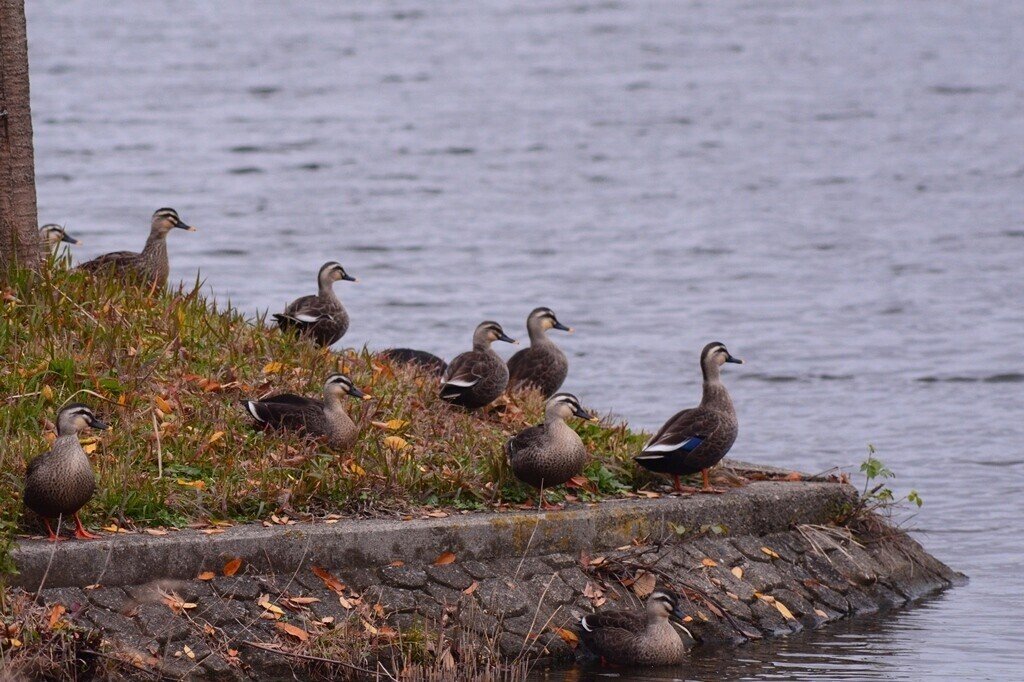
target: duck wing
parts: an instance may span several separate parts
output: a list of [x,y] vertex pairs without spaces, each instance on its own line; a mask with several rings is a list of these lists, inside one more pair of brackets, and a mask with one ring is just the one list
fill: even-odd
[[447,363],[440,357],[425,351],[408,348],[391,348],[380,351],[379,356],[395,364],[412,365],[438,377],[442,376],[447,368]]
[[635,460],[645,466],[685,458],[713,434],[719,426],[717,419],[707,411],[699,408],[692,408],[681,411],[668,420],[644,447],[640,455],[636,456]]
[[281,329],[305,329],[325,319],[330,319],[330,313],[325,308],[317,295],[308,295],[299,298],[287,305],[283,313],[272,315]]
[[606,611],[587,615],[582,618],[580,624],[585,639],[599,634],[605,636],[615,636],[617,632],[622,636],[633,636],[644,631],[646,624],[646,615],[642,612],[620,611]]
[[482,353],[471,351],[458,355],[450,364],[442,377],[440,397],[448,399],[457,398],[477,384],[486,373],[488,358]]
[[516,434],[506,442],[505,451],[510,464],[517,453],[521,453],[529,449],[541,446],[546,436],[546,431],[545,424],[542,423],[525,429]]
[[242,402],[249,414],[257,424],[274,428],[305,428],[310,419],[317,418],[321,415],[323,408],[323,401],[292,394],[281,394],[261,400],[246,400]]
[[77,268],[88,272],[95,272],[109,268],[120,269],[130,264],[138,258],[139,254],[131,251],[117,251],[101,255],[94,259],[80,264]]

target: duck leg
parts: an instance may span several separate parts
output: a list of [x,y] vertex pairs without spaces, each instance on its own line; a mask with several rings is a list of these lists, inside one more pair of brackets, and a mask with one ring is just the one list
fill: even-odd
[[704,469],[702,472],[703,486],[700,492],[715,494],[721,494],[725,492],[724,490],[712,487],[710,481],[709,469]]
[[673,474],[674,483],[673,487],[673,491],[684,494],[689,493],[694,493],[698,491],[698,489],[688,486],[684,486],[681,484],[679,475]]
[[74,534],[75,537],[84,540],[99,539],[101,536],[96,535],[89,532],[85,529],[80,520],[78,513],[76,511],[74,518],[76,526]]
[[50,525],[49,519],[43,517],[43,521],[48,533],[48,537],[47,540],[53,542],[57,542],[61,540],[61,539],[54,531]]

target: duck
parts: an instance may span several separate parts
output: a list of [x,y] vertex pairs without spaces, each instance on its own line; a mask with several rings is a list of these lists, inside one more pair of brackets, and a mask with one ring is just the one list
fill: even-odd
[[394,364],[410,366],[432,376],[441,377],[447,368],[447,362],[440,357],[426,351],[408,348],[389,348],[380,352],[379,356]]
[[545,333],[551,328],[573,334],[573,329],[559,322],[553,311],[546,307],[538,307],[531,312],[527,319],[527,328],[530,339],[530,346],[515,353],[508,361],[510,390],[531,386],[539,389],[545,398],[549,398],[556,393],[566,379],[568,370],[568,361],[565,354]]
[[329,447],[339,450],[347,449],[355,442],[359,430],[344,408],[342,397],[346,395],[356,399],[370,400],[370,396],[356,387],[348,376],[340,373],[333,373],[325,380],[322,400],[286,393],[272,396],[258,400],[245,400],[241,401],[257,426],[277,430],[298,430],[314,437],[326,436]]
[[156,210],[152,217],[150,234],[141,253],[122,251],[108,253],[79,265],[78,269],[88,272],[127,276],[137,279],[155,288],[165,286],[169,275],[169,265],[166,241],[167,235],[175,228],[195,233],[196,228],[182,221],[175,209],[166,207]]
[[[669,666],[681,664],[685,658],[686,646],[670,620],[671,615],[681,619],[686,616],[680,608],[678,595],[668,590],[658,588],[648,596],[645,611],[611,610],[583,616],[579,623],[580,638],[591,652],[601,657],[602,661],[622,666]],[[689,636],[689,631],[680,626]]]
[[57,437],[50,450],[34,458],[27,466],[23,500],[26,507],[41,517],[46,527],[49,540],[55,541],[59,539],[48,521],[53,518],[72,516],[75,523],[75,538],[87,540],[100,537],[87,531],[81,523],[79,512],[94,496],[96,485],[95,476],[87,454],[79,442],[78,434],[87,429],[106,430],[108,426],[97,418],[89,407],[81,403],[72,403],[65,406],[59,411],[57,419]]
[[486,406],[502,395],[507,387],[509,375],[506,363],[490,346],[495,340],[514,344],[518,343],[508,336],[497,322],[487,320],[480,323],[476,328],[473,335],[473,350],[460,354],[453,359],[441,377],[440,398],[452,404],[472,410]]
[[702,472],[703,492],[721,492],[710,485],[708,469],[722,460],[732,447],[738,434],[738,420],[731,398],[721,379],[721,367],[727,363],[743,364],[743,360],[733,356],[722,342],[710,342],[703,349],[699,360],[703,375],[703,394],[701,402],[697,407],[683,410],[672,416],[648,442],[634,459],[640,466],[654,472],[673,475],[675,491],[687,492],[680,484],[679,476]]
[[74,245],[80,245],[82,241],[69,235],[63,227],[57,224],[52,223],[41,226],[39,230],[41,242],[49,249],[53,249],[62,242]]
[[543,495],[544,490],[563,484],[582,472],[588,458],[588,453],[579,435],[566,423],[566,419],[573,416],[590,421],[597,421],[596,417],[584,409],[576,396],[568,393],[558,393],[546,402],[544,422],[521,431],[506,442],[505,449],[508,463],[516,479],[537,489],[541,505],[545,507]]
[[318,294],[300,297],[286,306],[284,312],[273,316],[280,329],[297,331],[321,347],[327,347],[341,339],[349,328],[349,316],[333,289],[334,282],[343,281],[358,282],[356,278],[349,275],[340,263],[332,261],[322,264],[317,276]]

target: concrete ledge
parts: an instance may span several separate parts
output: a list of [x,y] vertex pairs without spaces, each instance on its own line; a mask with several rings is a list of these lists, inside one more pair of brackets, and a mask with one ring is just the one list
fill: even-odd
[[481,513],[412,521],[360,520],[266,528],[258,525],[237,526],[211,536],[187,529],[162,536],[140,534],[114,535],[99,541],[50,543],[42,540],[19,541],[12,554],[20,573],[13,582],[26,589],[37,590],[45,574],[45,587],[66,587],[135,585],[159,579],[192,579],[204,570],[219,570],[227,558],[239,557],[256,571],[285,574],[313,563],[330,568],[355,566],[372,569],[400,560],[410,563],[429,563],[442,551],[456,552],[460,559],[487,561],[505,558],[604,550],[628,544],[637,537],[670,535],[669,522],[694,529],[706,524],[726,525],[730,535],[766,535],[787,530],[796,524],[826,523],[842,505],[856,500],[856,491],[848,485],[820,482],[756,482],[723,494],[617,501],[553,512]]

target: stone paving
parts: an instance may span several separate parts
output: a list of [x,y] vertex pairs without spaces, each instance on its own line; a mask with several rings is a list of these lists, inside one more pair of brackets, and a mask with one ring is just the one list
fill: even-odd
[[294,659],[245,644],[254,642],[287,649],[298,642],[285,625],[316,637],[356,618],[385,636],[428,626],[465,632],[495,643],[505,657],[532,656],[542,664],[562,664],[584,654],[573,649],[559,628],[571,630],[580,617],[599,608],[640,607],[632,588],[622,586],[645,571],[684,594],[685,623],[698,645],[716,642],[738,644],[749,639],[783,635],[843,618],[896,607],[962,581],[963,577],[928,555],[915,541],[901,534],[887,540],[861,545],[805,529],[812,541],[796,530],[764,536],[715,536],[676,540],[660,547],[630,547],[590,557],[562,553],[489,561],[456,561],[443,565],[392,565],[376,568],[351,566],[332,569],[326,579],[309,566],[289,575],[259,575],[243,566],[236,576],[204,576],[207,580],[159,581],[142,586],[44,589],[38,597],[47,604],[61,603],[76,623],[100,629],[111,650],[170,678],[265,679],[297,663]]

